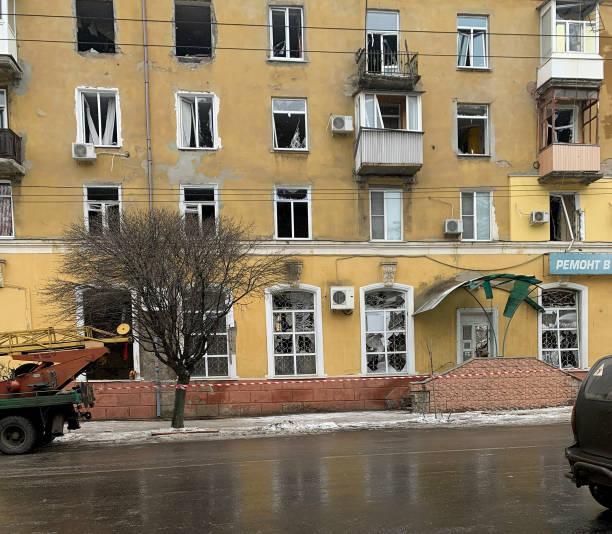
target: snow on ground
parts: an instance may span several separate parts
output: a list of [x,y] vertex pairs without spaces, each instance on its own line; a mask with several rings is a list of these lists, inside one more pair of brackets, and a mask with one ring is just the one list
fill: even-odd
[[[536,425],[562,423],[569,423],[571,412],[570,406],[529,410],[470,412],[452,414],[419,414],[397,411],[357,412],[303,414],[259,417],[186,421],[186,429],[169,435],[153,436],[152,432],[168,432],[170,423],[157,420],[137,421],[86,421],[79,430],[71,432],[55,440],[61,443],[96,442],[119,443],[146,441],[166,441],[190,439],[207,440],[256,438],[261,437],[323,433],[339,431],[414,428],[424,429],[437,427],[456,428],[476,427],[490,425]],[[217,430],[219,433],[194,433],[196,429]]]

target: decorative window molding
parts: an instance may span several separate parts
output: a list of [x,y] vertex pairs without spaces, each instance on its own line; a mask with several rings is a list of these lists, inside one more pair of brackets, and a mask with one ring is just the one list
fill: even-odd
[[77,87],[75,91],[77,126],[77,143],[91,143],[98,147],[118,148],[122,146],[121,129],[121,114],[119,94],[118,88]]
[[221,141],[218,132],[219,98],[213,93],[177,92],[175,106],[177,114],[177,147],[181,150],[217,150],[221,148]]
[[[412,286],[397,284],[387,285],[383,283],[377,283],[360,288],[361,349],[362,355],[361,371],[363,375],[380,374],[415,374],[415,354],[414,341],[413,298],[414,292]],[[393,303],[369,310],[366,301],[366,297],[369,293],[378,291],[383,292],[398,292],[403,294],[403,305],[395,308]],[[368,334],[378,335],[382,338],[378,341],[378,351],[368,349],[374,349],[375,338],[368,345]],[[403,328],[397,328],[401,321],[399,317],[403,313]],[[405,365],[398,370],[399,364],[403,361],[402,356],[405,360]],[[378,363],[373,360],[374,356],[378,356]],[[403,344],[400,336],[404,335]]]
[[[268,377],[289,376],[324,376],[323,338],[322,331],[321,300],[321,291],[319,287],[303,284],[294,285],[283,284],[265,289],[265,301],[268,361]],[[291,307],[291,299],[287,301],[287,306],[279,306],[274,303],[274,296],[285,292],[290,293],[303,292],[312,296],[312,307],[303,312],[300,307]],[[294,372],[276,373],[281,370]],[[289,361],[293,356],[293,364]]]

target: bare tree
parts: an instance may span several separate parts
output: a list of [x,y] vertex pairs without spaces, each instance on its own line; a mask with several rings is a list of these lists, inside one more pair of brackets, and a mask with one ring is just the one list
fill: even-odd
[[[76,295],[86,295],[88,308],[94,315],[106,317],[110,322],[121,323],[126,317],[109,315],[108,310],[122,308],[115,305],[128,294],[134,317],[132,328],[134,338],[176,374],[178,386],[189,384],[191,376],[202,362],[209,348],[220,341],[220,333],[225,331],[226,317],[233,307],[244,304],[247,299],[284,280],[286,257],[281,254],[257,255],[259,240],[250,236],[250,229],[230,219],[223,218],[216,221],[192,224],[176,212],[160,209],[152,211],[131,211],[122,215],[120,223],[112,224],[105,230],[99,227],[87,229],[82,223],[71,226],[65,236],[68,247],[57,276],[44,288],[44,300],[60,312],[58,318],[75,320],[78,307]],[[176,388],[172,426],[180,429],[184,425],[185,388]]]

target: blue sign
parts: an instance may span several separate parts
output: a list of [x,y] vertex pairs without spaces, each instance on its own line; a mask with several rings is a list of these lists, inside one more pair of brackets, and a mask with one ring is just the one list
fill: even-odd
[[612,275],[612,254],[580,253],[549,253],[549,268],[550,274],[565,275],[577,274],[592,275],[604,275],[608,274]]

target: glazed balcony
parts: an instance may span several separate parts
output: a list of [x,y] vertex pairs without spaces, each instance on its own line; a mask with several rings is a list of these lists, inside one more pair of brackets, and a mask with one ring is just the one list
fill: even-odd
[[383,52],[375,51],[371,52],[361,48],[356,54],[356,60],[358,72],[358,84],[360,89],[373,90],[387,90],[412,91],[420,79],[418,72],[418,54],[406,52]]
[[368,175],[389,176],[400,176],[414,179],[415,174],[421,169],[423,162],[423,132],[417,131],[366,128],[362,127],[359,132],[355,147],[355,170],[356,174],[363,177]]
[[0,178],[20,177],[26,174],[23,166],[22,147],[22,139],[10,129],[6,128],[0,128]]
[[596,145],[575,144],[571,143],[565,144],[554,143],[540,151],[539,162],[539,183],[580,183],[587,184],[597,180],[602,177],[600,166],[600,147]]
[[21,77],[22,72],[18,62],[17,55],[15,0],[0,0],[0,80],[3,81]]

